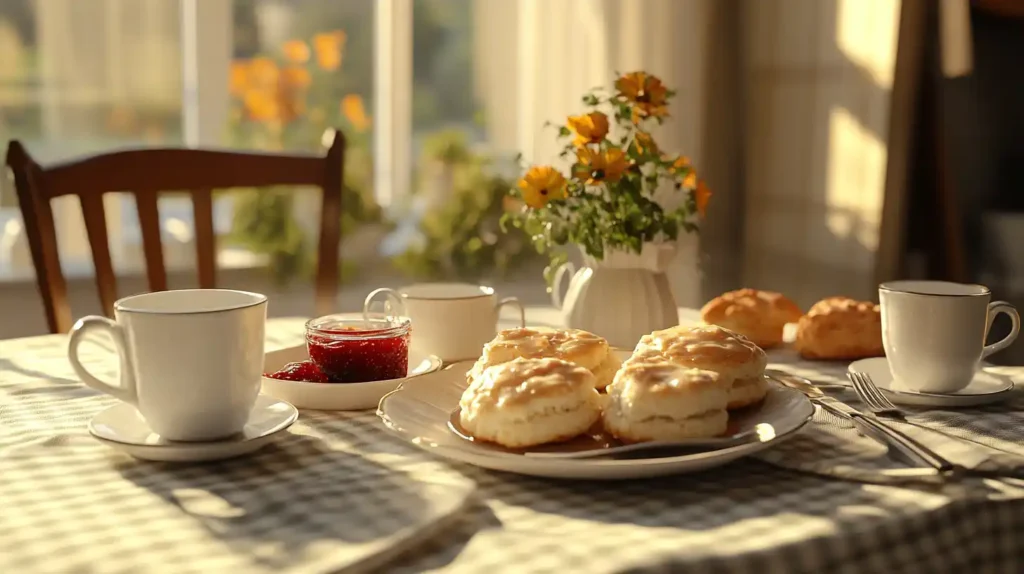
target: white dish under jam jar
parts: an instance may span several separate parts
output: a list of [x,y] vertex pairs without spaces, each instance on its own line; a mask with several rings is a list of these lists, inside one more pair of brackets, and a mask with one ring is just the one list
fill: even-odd
[[[301,409],[336,411],[374,409],[382,397],[402,384],[439,370],[443,364],[437,356],[407,351],[409,335],[408,318],[364,321],[361,314],[350,313],[325,317],[307,323],[307,344],[266,352],[262,385],[263,393],[287,401]],[[310,351],[326,366],[333,378],[329,377],[310,357]],[[371,377],[388,377],[384,379],[365,381]]]

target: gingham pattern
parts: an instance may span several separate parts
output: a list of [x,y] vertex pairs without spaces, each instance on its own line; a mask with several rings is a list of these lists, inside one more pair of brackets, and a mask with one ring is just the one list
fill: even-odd
[[[950,485],[906,485],[866,484],[795,472],[753,459],[699,474],[631,482],[563,482],[495,473],[435,460],[385,432],[371,412],[351,414],[304,412],[289,434],[260,453],[239,460],[203,465],[167,465],[135,461],[89,439],[84,427],[90,417],[113,401],[82,388],[66,363],[64,337],[52,336],[0,342],[0,572],[261,572],[321,572],[339,569],[356,545],[375,553],[416,505],[431,504],[469,479],[477,484],[476,501],[435,536],[390,563],[363,563],[363,567],[394,572],[416,572],[435,568],[459,572],[620,572],[624,571],[765,572],[1020,572],[1024,566],[1024,480],[970,480]],[[301,322],[284,320],[268,325],[270,348],[300,342]],[[100,348],[84,357],[95,372],[113,377],[117,362]],[[797,461],[829,458],[812,441],[790,450]],[[812,378],[830,376],[807,364],[791,365]],[[798,441],[818,433],[817,421]],[[1012,413],[993,407],[972,412]]]

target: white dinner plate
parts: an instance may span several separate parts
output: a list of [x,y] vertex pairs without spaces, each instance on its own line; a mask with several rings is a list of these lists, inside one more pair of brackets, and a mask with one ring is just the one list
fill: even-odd
[[[434,355],[420,355],[410,352],[408,376],[404,378],[362,383],[314,383],[274,379],[264,376],[262,380],[262,388],[264,393],[287,401],[299,408],[316,410],[339,411],[375,409],[382,397],[397,388],[402,382],[441,369],[442,361]],[[309,358],[306,346],[302,345],[265,353],[264,373],[273,373],[291,362],[305,361]]]
[[153,432],[135,407],[126,403],[119,403],[102,411],[91,420],[88,427],[90,434],[102,443],[140,459],[171,462],[194,462],[218,460],[236,457],[253,452],[265,446],[279,434],[291,426],[298,419],[298,411],[289,403],[261,394],[257,399],[248,421],[242,431],[236,435],[219,441],[189,442],[170,441]]
[[968,387],[954,393],[931,393],[915,391],[902,387],[894,381],[886,357],[858,360],[849,365],[849,371],[866,373],[873,382],[893,403],[912,406],[926,406],[944,408],[971,407],[1000,401],[1009,397],[1014,386],[1011,378],[982,370],[978,370]]
[[466,374],[473,363],[456,363],[446,370],[425,375],[387,395],[380,402],[378,414],[388,428],[415,445],[443,458],[495,470],[543,477],[598,480],[639,478],[691,472],[722,465],[773,446],[794,434],[813,417],[814,408],[806,397],[797,391],[772,384],[756,420],[774,430],[774,438],[721,449],[674,456],[623,459],[605,458],[574,459],[535,457],[501,451],[460,438],[449,427],[449,415],[458,405],[462,392],[467,387]]

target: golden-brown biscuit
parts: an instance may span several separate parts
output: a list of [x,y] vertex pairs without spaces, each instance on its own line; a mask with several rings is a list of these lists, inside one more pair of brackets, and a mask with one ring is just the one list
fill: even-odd
[[473,437],[512,448],[521,448],[571,439],[587,431],[600,417],[602,400],[594,385],[594,376],[589,370],[572,363],[557,359],[517,359],[485,369],[464,392],[460,400],[459,424]]
[[695,369],[689,369],[665,362],[659,363],[638,362],[625,365],[617,372],[614,382],[608,387],[608,400],[602,416],[604,429],[624,442],[636,442],[714,437],[726,433],[728,420],[727,405],[729,398],[729,388],[721,383],[717,373]]
[[787,323],[796,323],[803,314],[800,308],[792,301],[780,293],[746,288],[725,293],[709,301],[701,310],[702,319],[705,323],[718,325],[745,336],[763,349],[774,347],[782,343],[784,327]]
[[678,326],[654,332],[641,338],[633,354],[625,363],[654,362],[665,361],[684,367],[701,369],[718,373],[720,381],[730,389],[728,409],[737,409],[759,402],[767,394],[768,385],[763,376],[768,358],[763,350],[747,338],[717,325],[704,325],[693,327]]
[[489,367],[508,362],[516,358],[554,358],[568,361],[591,371],[595,377],[597,389],[602,389],[611,382],[620,365],[621,361],[604,338],[586,331],[574,329],[520,328],[503,330],[491,341],[484,346],[482,354],[467,376],[470,381]]
[[830,297],[817,302],[798,322],[795,348],[804,358],[831,360],[852,360],[871,357],[884,356],[881,332],[881,319],[879,305],[869,302],[857,301],[847,297]]

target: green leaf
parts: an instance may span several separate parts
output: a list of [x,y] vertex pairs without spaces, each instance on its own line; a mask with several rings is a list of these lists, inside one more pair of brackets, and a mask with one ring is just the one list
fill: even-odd
[[560,126],[558,134],[558,136],[562,138],[571,136],[571,132],[569,128],[565,126]]

